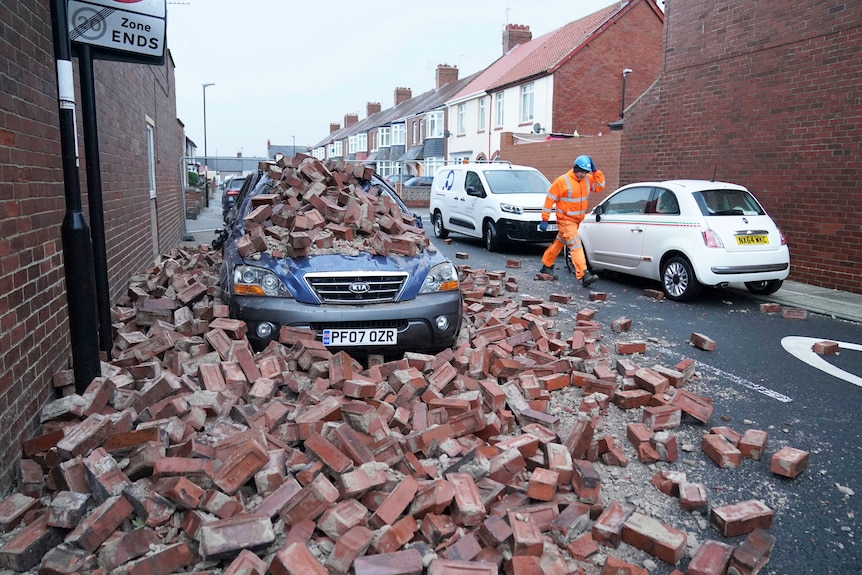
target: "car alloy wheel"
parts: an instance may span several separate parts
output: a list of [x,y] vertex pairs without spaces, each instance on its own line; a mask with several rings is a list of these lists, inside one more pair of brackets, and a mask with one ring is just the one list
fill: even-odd
[[685,258],[678,256],[674,256],[665,262],[662,269],[662,283],[664,291],[668,299],[675,301],[684,301],[689,300],[696,296],[700,291],[701,285],[695,276],[692,268],[690,264]]
[[486,249],[490,252],[494,252],[498,251],[500,247],[500,243],[496,228],[492,221],[489,220],[484,223],[484,240]]

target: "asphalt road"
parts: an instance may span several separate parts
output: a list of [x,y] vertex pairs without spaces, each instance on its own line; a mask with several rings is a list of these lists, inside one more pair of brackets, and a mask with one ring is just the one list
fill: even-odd
[[[647,339],[647,353],[633,359],[640,365],[662,364],[671,367],[686,356],[695,359],[700,377],[696,392],[712,398],[715,410],[709,424],[693,427],[679,438],[698,446],[674,464],[694,481],[707,484],[711,507],[759,498],[775,511],[771,532],[778,540],[764,574],[859,574],[862,557],[857,539],[862,535],[862,483],[859,478],[862,461],[862,427],[858,424],[862,403],[862,337],[862,324],[810,313],[803,321],[760,312],[761,301],[737,290],[706,289],[694,303],[677,303],[644,296],[644,288],[659,289],[657,284],[625,276],[605,276],[587,291],[566,270],[563,260],[557,259],[558,281],[535,281],[544,245],[511,246],[503,253],[489,253],[482,248],[481,242],[452,234],[450,244],[434,239],[436,246],[457,264],[492,271],[503,271],[518,280],[519,292],[509,294],[514,300],[526,296],[548,297],[553,293],[573,294],[572,302],[562,308],[557,321],[563,335],[571,332],[576,312],[586,307],[596,310],[596,318],[604,327],[601,342],[613,349],[613,340]],[[767,455],[760,461],[747,460],[737,469],[719,469],[699,449],[699,436],[714,426],[726,426],[740,433],[751,427],[769,432]],[[810,452],[810,466],[796,478],[786,479],[769,472],[770,455],[785,445]],[[828,357],[807,353],[813,341],[841,341],[840,353]],[[692,332],[702,333],[716,342],[715,351],[704,351],[689,344]],[[631,331],[616,335],[608,328],[611,321],[620,317],[632,318]],[[706,526],[698,535],[698,539],[722,539],[714,528]],[[589,301],[589,290],[605,292],[606,301]],[[520,268],[507,267],[508,260],[519,261]],[[664,565],[652,574],[663,575]],[[726,542],[739,543],[742,537]]]

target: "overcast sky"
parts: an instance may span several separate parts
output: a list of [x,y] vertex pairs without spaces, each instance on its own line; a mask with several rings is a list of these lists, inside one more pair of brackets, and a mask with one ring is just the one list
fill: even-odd
[[167,44],[176,65],[177,115],[203,157],[204,143],[203,83],[215,83],[206,89],[206,149],[209,156],[264,157],[268,139],[279,145],[314,145],[326,137],[330,123],[343,124],[344,115],[358,113],[360,120],[366,117],[366,102],[379,102],[383,110],[393,106],[395,87],[409,87],[415,96],[434,88],[437,64],[457,65],[461,78],[485,68],[502,54],[502,31],[507,23],[528,25],[535,38],[618,1],[614,0],[438,0],[431,2],[411,2],[400,0],[320,0],[302,3],[291,0],[167,0]]

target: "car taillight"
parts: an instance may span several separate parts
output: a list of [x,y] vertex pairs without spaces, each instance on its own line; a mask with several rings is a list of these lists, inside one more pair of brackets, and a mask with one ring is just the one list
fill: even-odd
[[780,238],[780,244],[783,245],[787,245],[787,241],[786,238],[779,228],[778,231]]
[[239,191],[240,190],[229,190],[227,193],[228,196],[234,196],[238,195]]
[[702,230],[702,235],[705,246],[709,248],[724,248],[723,242],[714,231],[710,229],[705,229],[707,230]]

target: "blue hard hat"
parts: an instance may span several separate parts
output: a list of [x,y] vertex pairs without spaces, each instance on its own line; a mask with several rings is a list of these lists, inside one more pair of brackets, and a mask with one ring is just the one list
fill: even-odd
[[576,158],[574,162],[574,168],[579,169],[586,172],[590,172],[591,168],[592,162],[590,157],[586,155],[581,155]]

